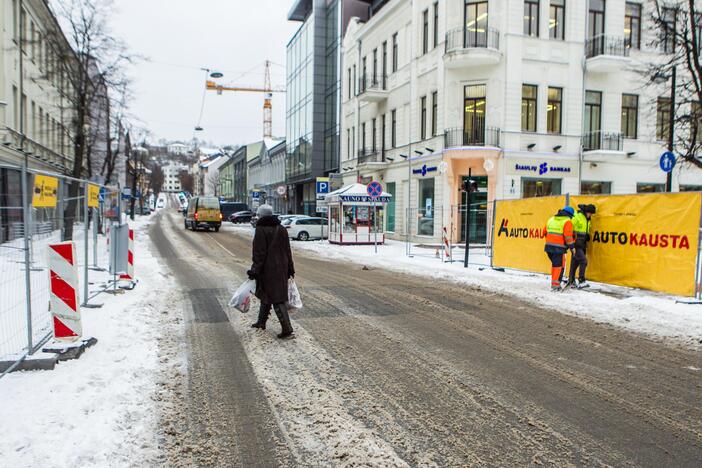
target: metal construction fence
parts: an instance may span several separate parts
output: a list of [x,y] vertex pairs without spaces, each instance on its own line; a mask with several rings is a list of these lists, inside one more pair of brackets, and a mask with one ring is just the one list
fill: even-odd
[[492,254],[493,217],[494,203],[471,203],[469,210],[467,204],[447,206],[437,206],[430,209],[405,209],[405,231],[406,255],[411,256],[435,257],[443,262],[463,262],[465,251],[466,232],[469,232],[470,250],[473,257],[472,263],[489,265]]
[[[71,239],[75,242],[80,280],[80,299],[84,304],[90,302],[89,287],[91,271],[107,270],[108,264],[108,244],[105,234],[108,218],[119,216],[119,190],[99,186],[90,182],[48,172],[29,170],[9,165],[0,165],[0,361],[17,363],[40,348],[52,335],[53,328],[50,307],[50,274],[48,266],[48,249],[51,244]],[[98,198],[106,200],[106,203],[96,203]],[[0,376],[12,369],[0,370]]]

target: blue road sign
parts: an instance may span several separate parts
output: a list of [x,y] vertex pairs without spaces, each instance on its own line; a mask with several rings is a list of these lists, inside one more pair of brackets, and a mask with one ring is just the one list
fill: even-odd
[[660,158],[659,164],[662,171],[668,173],[672,171],[675,166],[676,162],[675,156],[672,152],[668,151],[662,154]]
[[372,181],[367,187],[367,192],[369,196],[373,199],[375,199],[381,196],[383,192],[383,188],[381,184],[380,183],[376,181]]
[[104,202],[106,192],[106,188],[104,187],[100,187],[98,197],[99,202]]
[[316,193],[319,194],[325,194],[329,193],[329,189],[330,185],[329,180],[328,178],[318,178],[316,182]]
[[259,200],[261,192],[257,191],[253,191],[252,194],[252,199],[255,200]]

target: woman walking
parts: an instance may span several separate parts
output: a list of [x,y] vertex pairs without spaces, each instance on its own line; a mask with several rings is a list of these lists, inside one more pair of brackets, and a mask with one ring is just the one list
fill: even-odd
[[250,279],[256,279],[256,296],[261,303],[257,321],[251,327],[265,330],[268,317],[273,306],[281,325],[282,331],[277,338],[288,338],[294,336],[286,304],[288,297],[288,280],[293,277],[295,273],[288,233],[285,228],[281,226],[279,219],[273,215],[272,206],[264,204],[259,207],[257,211],[258,220],[256,224],[253,246],[252,264],[251,268],[247,273]]

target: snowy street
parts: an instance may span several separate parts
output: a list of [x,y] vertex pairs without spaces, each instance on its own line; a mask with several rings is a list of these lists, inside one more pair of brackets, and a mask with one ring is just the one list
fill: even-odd
[[[481,287],[444,281],[326,258],[320,243],[294,244],[297,277],[306,307],[292,316],[297,339],[282,342],[274,338],[280,327],[273,316],[265,333],[249,328],[255,314],[243,314],[226,306],[231,291],[242,282],[250,261],[250,230],[226,226],[218,233],[183,231],[181,215],[164,212],[150,230],[159,256],[172,271],[183,300],[185,373],[171,380],[171,399],[160,404],[163,457],[174,465],[354,465],[437,466],[553,464],[622,464],[694,466],[702,455],[702,413],[697,402],[702,381],[700,352],[673,340],[663,343],[619,328],[540,307]],[[580,301],[597,295],[582,293]]]

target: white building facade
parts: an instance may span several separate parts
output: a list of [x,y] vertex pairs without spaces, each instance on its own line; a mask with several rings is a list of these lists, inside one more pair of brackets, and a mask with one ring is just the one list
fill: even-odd
[[184,165],[171,162],[163,167],[164,177],[163,188],[161,189],[165,192],[181,192],[181,187],[180,176],[181,172],[188,172],[188,167]]
[[[375,10],[366,24],[353,20],[344,39],[342,92],[341,170],[345,182],[380,180],[395,199],[386,211],[387,230],[397,237],[438,238],[446,224],[462,225],[459,206],[466,203],[460,187],[469,173],[480,189],[475,195],[483,226],[476,239],[486,239],[490,212],[492,200],[562,194],[595,193],[632,193],[664,190],[666,177],[659,167],[659,156],[665,151],[667,135],[665,98],[671,93],[665,83],[653,88],[636,68],[659,57],[662,52],[647,47],[654,35],[650,21],[652,2],[613,0],[390,0]],[[691,167],[676,167],[673,173],[672,191],[702,189],[702,171]]]

